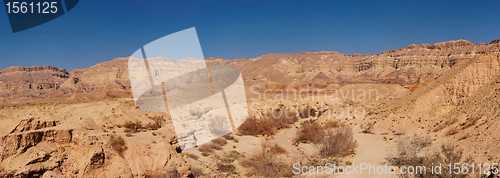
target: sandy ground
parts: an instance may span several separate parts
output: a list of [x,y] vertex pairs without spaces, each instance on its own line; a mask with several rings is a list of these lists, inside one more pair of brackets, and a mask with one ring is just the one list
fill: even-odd
[[[372,166],[383,166],[386,162],[385,158],[389,153],[390,148],[390,144],[386,143],[383,139],[384,136],[379,134],[366,134],[356,131],[354,133],[354,137],[357,142],[358,146],[356,150],[356,154],[349,160],[352,162],[352,166],[359,166],[362,164],[368,164]],[[399,177],[395,175],[377,174],[375,172],[367,171],[366,170],[361,172],[361,174],[339,174],[335,177],[344,178],[364,178],[368,177],[375,178],[394,178]]]

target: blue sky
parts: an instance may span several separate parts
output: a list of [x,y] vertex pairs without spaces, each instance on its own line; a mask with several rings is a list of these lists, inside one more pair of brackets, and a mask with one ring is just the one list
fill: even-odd
[[348,53],[378,53],[384,50],[398,48],[415,43],[430,43],[458,39],[466,39],[475,43],[486,42],[500,38],[500,1],[495,0],[475,1],[450,0],[408,1],[383,1],[365,0],[361,1],[267,0],[223,0],[197,1],[182,0],[176,1],[154,0],[82,0],[72,11],[54,20],[31,29],[16,33],[11,32],[4,8],[0,8],[0,68],[16,65],[26,66],[43,65],[52,65],[69,69],[89,67],[100,62],[107,61],[115,57],[129,56],[138,48],[156,39],[172,33],[192,27],[196,27],[205,57],[220,57],[228,59],[254,57],[267,53],[286,53],[327,50]]

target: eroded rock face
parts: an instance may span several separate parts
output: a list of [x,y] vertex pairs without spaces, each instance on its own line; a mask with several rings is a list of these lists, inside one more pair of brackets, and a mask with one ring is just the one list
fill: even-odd
[[20,97],[44,97],[60,95],[61,94],[60,87],[63,82],[67,80],[69,73],[65,69],[49,66],[36,66],[34,67],[10,67],[0,71],[0,95],[5,98]]
[[104,98],[127,97],[129,96],[130,85],[128,81],[127,63],[127,59],[123,58],[118,58],[111,61],[101,63],[86,69],[76,69],[68,73],[65,69],[49,66],[21,67],[11,67],[0,71],[0,98],[39,98],[62,97],[72,96],[77,93],[89,95],[86,97]]
[[[280,88],[300,88],[309,87],[323,88],[333,84],[366,83],[391,83],[403,85],[412,85],[433,80],[441,75],[461,61],[486,55],[500,51],[500,44],[497,39],[487,44],[475,44],[465,40],[455,40],[441,43],[412,45],[398,49],[385,51],[379,54],[344,54],[337,52],[310,52],[290,54],[269,54],[249,59],[224,60],[217,58],[208,59],[210,63],[223,63],[236,66],[241,69],[246,85],[258,84],[263,86],[270,83],[276,83],[284,86]],[[68,73],[63,69],[48,66],[36,67],[12,67],[0,71],[0,98],[79,96],[98,99],[103,98],[130,97],[130,83],[128,79],[127,58],[117,58],[110,61],[101,63],[86,69],[76,69]]]
[[[105,102],[95,102],[91,104],[70,104],[57,107],[53,105],[32,106],[32,111],[40,116],[23,119],[16,119],[18,110],[0,109],[6,116],[0,119],[5,122],[16,122],[8,124],[8,131],[2,132],[6,135],[0,136],[0,161],[0,177],[80,177],[143,177],[153,175],[166,175],[169,169],[175,170],[180,175],[185,176],[189,174],[190,167],[184,160],[182,156],[176,152],[175,146],[170,143],[174,137],[173,128],[163,128],[141,131],[127,137],[121,128],[116,127],[122,123],[116,121],[133,118],[138,119],[142,122],[152,122],[152,119],[141,110],[135,109],[128,103],[122,103],[122,101],[107,101]],[[124,142],[112,142],[112,137],[121,138]],[[57,120],[53,119],[54,115],[66,117]],[[53,107],[43,112],[38,109]],[[23,112],[30,112],[25,105]],[[80,113],[72,118],[72,113]],[[89,128],[89,122],[94,125]],[[96,108],[103,109],[95,112]],[[90,115],[85,116],[84,112]]]
[[2,159],[19,153],[24,153],[31,147],[35,146],[41,142],[44,141],[63,144],[66,143],[70,143],[72,139],[72,129],[62,129],[58,130],[49,128],[55,126],[57,122],[55,121],[48,121],[42,122],[38,121],[34,121],[34,119],[27,119],[29,120],[24,120],[10,133],[12,134],[7,135],[2,138],[3,146],[4,151],[0,154]]
[[28,131],[37,130],[50,127],[54,127],[59,124],[59,121],[44,121],[36,120],[33,118],[28,118],[30,119],[23,120],[11,131],[11,135],[13,133],[19,133]]

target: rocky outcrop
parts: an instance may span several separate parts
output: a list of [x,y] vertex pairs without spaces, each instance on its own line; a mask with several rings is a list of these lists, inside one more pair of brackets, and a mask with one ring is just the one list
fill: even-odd
[[0,71],[0,96],[5,98],[18,97],[45,97],[56,96],[61,94],[61,85],[68,77],[68,73],[65,69],[49,66],[39,66],[35,67],[11,67]]
[[106,98],[113,97],[126,97],[130,96],[129,90],[130,86],[128,79],[127,58],[119,58],[107,62],[101,63],[86,69],[77,69],[68,73],[65,69],[49,66],[27,67],[11,67],[0,71],[0,98],[43,98],[66,97],[81,94],[85,95],[84,97]]
[[42,142],[45,141],[53,143],[57,143],[62,144],[71,142],[72,138],[72,129],[68,129],[66,130],[38,130],[21,133],[16,133],[7,135],[2,138],[3,146],[4,151],[0,154],[2,159],[6,157],[20,153],[26,152],[29,148],[33,147]]
[[42,129],[50,127],[54,127],[58,125],[59,123],[59,121],[43,121],[37,120],[34,118],[28,118],[30,119],[23,120],[10,132],[11,134],[16,133],[26,132],[29,131]]

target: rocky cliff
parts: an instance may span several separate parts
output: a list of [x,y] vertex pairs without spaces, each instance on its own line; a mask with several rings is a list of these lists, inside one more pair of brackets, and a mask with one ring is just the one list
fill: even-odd
[[[398,84],[413,89],[420,83],[426,83],[437,78],[461,61],[483,56],[500,51],[500,44],[498,39],[486,44],[476,44],[463,40],[440,42],[442,43],[412,45],[399,49],[385,51],[379,54],[344,54],[337,52],[309,52],[290,54],[268,54],[254,58],[246,59],[223,60],[216,58],[210,59],[209,62],[230,64],[240,68],[247,86],[260,85],[264,88],[268,87],[272,89],[281,88],[299,88],[303,87],[316,88],[324,88],[330,85],[341,85],[353,83],[389,83]],[[0,71],[0,98],[39,97],[79,96],[95,98],[114,97],[130,97],[130,84],[128,80],[127,58],[117,58],[110,61],[101,63],[86,69],[76,69],[68,73],[63,69],[48,66],[36,67],[12,67]]]

